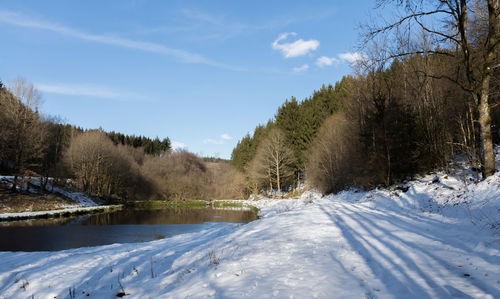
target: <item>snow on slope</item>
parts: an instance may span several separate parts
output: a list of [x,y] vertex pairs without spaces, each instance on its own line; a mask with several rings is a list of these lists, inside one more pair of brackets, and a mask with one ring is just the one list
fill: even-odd
[[204,231],[146,243],[119,244],[54,252],[16,253],[0,252],[0,298],[68,298],[73,290],[76,298],[113,298],[124,290],[128,298],[353,298],[397,298],[460,297],[491,298],[500,297],[500,238],[496,229],[500,219],[500,178],[499,173],[478,184],[465,184],[461,177],[447,177],[443,174],[421,178],[407,184],[408,190],[383,189],[364,192],[352,190],[325,197],[313,192],[306,193],[299,200],[257,201],[252,203],[261,207],[262,219],[243,225],[216,226]]
[[[53,186],[50,180],[46,187],[53,192],[58,193],[74,201],[75,203],[64,206],[64,208],[92,207],[98,206],[89,196],[82,192],[70,191],[59,187]],[[6,183],[8,188],[11,188],[14,177],[12,176],[0,176],[0,182]],[[34,186],[40,186],[40,177],[30,177],[30,184]],[[29,192],[37,194],[40,191],[34,189],[30,187]]]

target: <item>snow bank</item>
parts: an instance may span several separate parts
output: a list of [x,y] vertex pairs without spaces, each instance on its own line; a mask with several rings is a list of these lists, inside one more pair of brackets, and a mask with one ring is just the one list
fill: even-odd
[[112,210],[121,208],[121,205],[104,205],[100,206],[82,207],[77,207],[61,209],[45,211],[22,212],[14,213],[4,213],[0,214],[0,221],[15,220],[19,220],[35,218],[55,217],[59,217],[61,216],[82,214],[96,212],[104,212],[107,210],[113,209]]
[[326,199],[356,203],[372,209],[380,209],[393,211],[397,213],[408,213],[418,211],[424,213],[430,213],[447,218],[465,219],[478,226],[493,229],[500,229],[500,173],[498,172],[483,181],[479,182],[472,178],[474,174],[463,175],[448,175],[444,173],[438,173],[419,178],[407,184],[385,188],[372,190],[368,192],[352,191],[344,191],[334,195],[328,195]]

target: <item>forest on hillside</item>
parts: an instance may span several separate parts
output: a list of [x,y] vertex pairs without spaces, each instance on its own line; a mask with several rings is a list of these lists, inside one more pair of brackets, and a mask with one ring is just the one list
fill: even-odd
[[[59,185],[83,191],[91,195],[114,201],[135,200],[152,200],[225,198],[241,197],[240,190],[231,184],[238,175],[232,172],[228,163],[219,159],[203,159],[187,151],[172,151],[169,139],[150,138],[142,136],[127,135],[117,132],[106,132],[100,129],[86,130],[64,123],[60,119],[40,114],[38,110],[41,95],[33,84],[20,77],[6,86],[0,82],[0,170],[1,174],[14,176],[12,192],[25,192],[29,187],[30,178],[38,176],[41,180],[40,193],[51,192],[49,185]],[[52,184],[47,183],[52,179]]]
[[[267,124],[257,126],[253,132],[240,140],[232,153],[231,164],[245,174],[248,188],[255,193],[265,190],[291,191],[305,182],[325,193],[335,192],[352,187],[370,188],[380,185],[389,185],[435,169],[447,169],[457,154],[465,154],[483,178],[495,172],[493,142],[498,143],[500,129],[499,88],[500,71],[497,64],[498,50],[498,7],[491,7],[490,2],[453,3],[448,1],[429,3],[414,1],[401,1],[396,4],[402,13],[391,22],[369,24],[364,26],[361,58],[354,65],[355,75],[346,76],[334,85],[323,86],[310,97],[298,102],[294,97],[285,102]],[[388,4],[382,1],[380,7]]]

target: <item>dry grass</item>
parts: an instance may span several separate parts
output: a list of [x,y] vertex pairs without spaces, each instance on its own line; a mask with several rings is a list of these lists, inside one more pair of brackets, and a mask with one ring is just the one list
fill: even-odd
[[8,190],[0,189],[0,213],[13,213],[31,211],[38,211],[59,209],[70,204],[74,204],[75,202],[71,200],[55,194],[33,194],[13,193]]
[[216,249],[212,249],[211,251],[210,249],[208,256],[209,262],[208,264],[209,266],[214,265],[216,266],[220,264],[220,257],[217,257],[215,250]]

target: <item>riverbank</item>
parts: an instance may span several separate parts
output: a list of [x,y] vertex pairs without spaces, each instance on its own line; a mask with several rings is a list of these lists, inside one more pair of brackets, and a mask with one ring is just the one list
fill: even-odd
[[96,198],[92,198],[82,192],[70,191],[60,187],[51,186],[50,182],[48,188],[53,191],[40,194],[39,189],[39,177],[29,178],[29,184],[26,185],[22,191],[20,187],[18,193],[12,193],[11,191],[13,176],[0,176],[0,221],[23,220],[27,219],[50,218],[72,216],[114,211],[120,208],[146,209],[151,210],[173,208],[204,208],[208,207],[219,209],[251,210],[257,213],[258,209],[247,201],[237,200],[214,200],[210,201],[202,200],[167,200],[133,201],[127,202],[123,204],[105,205],[95,203],[103,201]]
[[0,176],[0,221],[11,221],[32,219],[65,217],[113,211],[121,208],[121,205],[100,205],[96,203],[94,199],[82,192],[72,191],[59,187],[53,186],[50,181],[47,187],[52,192],[39,192],[40,181],[38,177],[25,178],[24,186],[19,188],[17,193],[11,193],[13,176]]
[[484,181],[474,184],[468,176],[438,174],[418,179],[403,186],[366,192],[355,190],[325,197],[310,191],[295,200],[261,200],[248,202],[260,208],[260,219],[245,225],[230,225],[145,243],[108,245],[53,252],[0,252],[0,294],[7,298],[40,298],[67,297],[69,293],[74,298],[113,298],[127,293],[127,298],[241,298],[249,297],[324,298],[338,297],[433,298],[465,297],[492,298],[500,296],[500,253],[499,222],[500,175],[498,173]]

